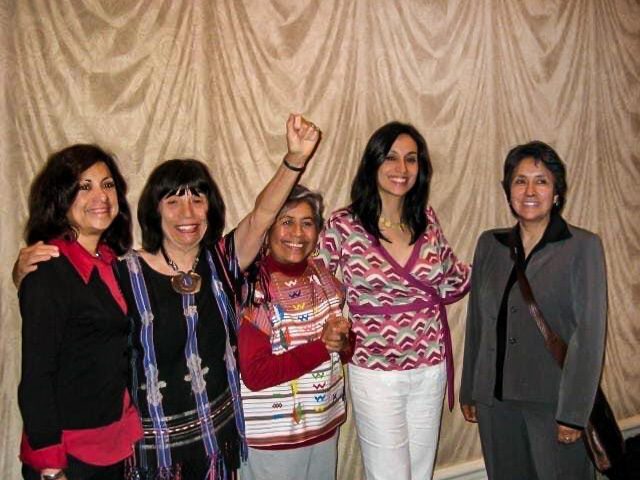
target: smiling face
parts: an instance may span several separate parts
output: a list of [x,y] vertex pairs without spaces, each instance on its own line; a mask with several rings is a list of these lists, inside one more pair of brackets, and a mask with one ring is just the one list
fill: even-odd
[[188,189],[181,189],[176,194],[167,196],[161,200],[158,209],[161,219],[161,227],[163,235],[163,244],[168,251],[175,249],[186,252],[198,247],[207,230],[207,222],[208,202],[205,194],[196,194]]
[[108,167],[102,162],[97,162],[80,174],[78,179],[79,189],[74,200],[67,213],[67,219],[76,232],[78,240],[86,249],[89,244],[95,244],[100,237],[109,227],[118,214],[119,208],[115,183]]
[[268,234],[268,244],[271,256],[278,262],[282,264],[297,264],[306,259],[314,250],[317,242],[319,233],[315,223],[313,210],[307,202],[303,201],[282,210]]
[[383,162],[378,168],[377,177],[377,183],[379,192],[382,199],[386,196],[403,197],[411,190],[415,184],[419,170],[418,159],[418,148],[416,143],[411,136],[404,134],[400,134],[392,145]]
[[510,203],[520,222],[531,223],[548,223],[555,198],[554,181],[553,173],[541,162],[529,157],[521,160],[514,170],[510,187]]

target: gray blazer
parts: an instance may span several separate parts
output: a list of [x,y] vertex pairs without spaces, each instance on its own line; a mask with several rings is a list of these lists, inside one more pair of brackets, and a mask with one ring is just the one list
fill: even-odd
[[[509,293],[507,312],[507,338],[503,377],[503,399],[546,403],[556,406],[556,420],[570,425],[585,426],[591,411],[602,369],[606,326],[607,298],[604,253],[598,235],[567,224],[568,233],[565,238],[547,243],[542,249],[533,253],[525,271],[537,302],[551,328],[567,342],[568,348],[564,369],[560,369],[545,346],[542,336],[528,310],[516,282]],[[464,361],[459,402],[472,405],[478,402],[489,405],[493,403],[496,372],[496,325],[503,293],[513,266],[508,246],[504,244],[509,229],[498,229],[484,232],[479,238],[474,257],[471,290],[467,315]]]

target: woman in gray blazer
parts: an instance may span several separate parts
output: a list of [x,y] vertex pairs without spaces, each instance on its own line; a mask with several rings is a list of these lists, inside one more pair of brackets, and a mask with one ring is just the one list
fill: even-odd
[[[514,148],[508,153],[504,166],[503,186],[511,209],[518,222],[513,228],[486,231],[479,238],[474,257],[471,292],[468,309],[462,381],[460,392],[461,408],[466,421],[478,423],[486,467],[490,479],[515,479],[564,480],[594,478],[594,472],[581,437],[592,408],[601,373],[604,349],[607,306],[605,261],[600,239],[594,234],[566,223],[560,215],[567,190],[564,165],[555,151],[543,142],[535,141]],[[510,253],[511,242],[515,242],[522,254],[515,261],[521,262],[535,298],[550,327],[569,345],[564,368],[558,366],[549,352],[518,288],[514,261]]]

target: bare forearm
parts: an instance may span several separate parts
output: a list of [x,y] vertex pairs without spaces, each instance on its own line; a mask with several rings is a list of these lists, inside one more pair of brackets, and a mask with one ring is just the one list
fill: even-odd
[[[236,245],[239,264],[243,270],[250,265],[260,249],[267,231],[274,221],[279,211],[284,204],[289,194],[296,183],[301,173],[293,170],[281,164],[274,175],[257,197],[254,208],[238,225],[236,235]],[[288,162],[296,167],[299,165],[292,160]],[[305,161],[301,161],[302,167]]]
[[287,121],[287,153],[279,167],[272,178],[257,197],[254,208],[239,224],[236,233],[236,246],[239,265],[243,270],[253,261],[261,246],[267,231],[275,219],[279,211],[284,204],[291,190],[295,185],[307,162],[313,154],[320,139],[320,132],[314,124],[305,120],[301,115],[291,115]]

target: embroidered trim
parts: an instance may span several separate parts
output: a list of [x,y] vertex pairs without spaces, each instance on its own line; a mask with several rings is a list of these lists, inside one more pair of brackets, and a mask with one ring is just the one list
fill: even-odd
[[[232,308],[228,298],[223,289],[222,282],[218,279],[217,270],[210,252],[206,251],[207,260],[210,267],[212,279],[211,283],[213,292],[219,309],[222,314],[226,334],[225,339],[225,360],[228,383],[230,388],[235,411],[236,427],[241,440],[241,460],[246,461],[248,453],[245,430],[244,415],[240,392],[240,384],[238,370],[236,363],[235,353],[230,344],[230,332],[233,328],[233,332],[237,334],[239,327],[235,313],[235,308]],[[229,269],[237,268],[237,262],[231,262]],[[215,249],[219,259],[222,261],[219,252]]]
[[[154,432],[158,471],[160,475],[172,475],[172,463],[170,447],[175,444],[170,441],[170,434],[176,431],[168,427],[162,406],[162,395],[159,389],[163,386],[159,379],[153,339],[153,316],[146,286],[137,252],[131,252],[125,256],[136,304],[141,317],[142,326],[140,336],[144,352],[143,364],[146,380],[147,400]],[[182,293],[183,312],[187,326],[187,340],[184,352],[196,404],[201,436],[207,454],[211,461],[208,477],[226,479],[228,475],[215,435],[212,412],[206,389],[206,383],[198,350],[197,335],[198,312],[194,294]],[[235,312],[230,303],[218,277],[211,253],[207,250],[206,254],[211,272],[212,290],[223,319],[226,334],[225,361],[236,425],[241,442],[241,459],[246,459],[247,451],[239,390],[239,382],[234,353],[229,340],[230,327],[237,331]],[[145,450],[140,446],[142,468],[147,469]]]
[[137,252],[131,252],[125,256],[132,288],[137,308],[142,320],[141,324],[140,339],[144,350],[143,363],[147,387],[147,402],[156,435],[156,443],[157,461],[159,467],[169,467],[172,463],[169,442],[169,434],[162,405],[162,396],[158,379],[157,364],[153,339],[153,315],[151,311],[149,298]]

